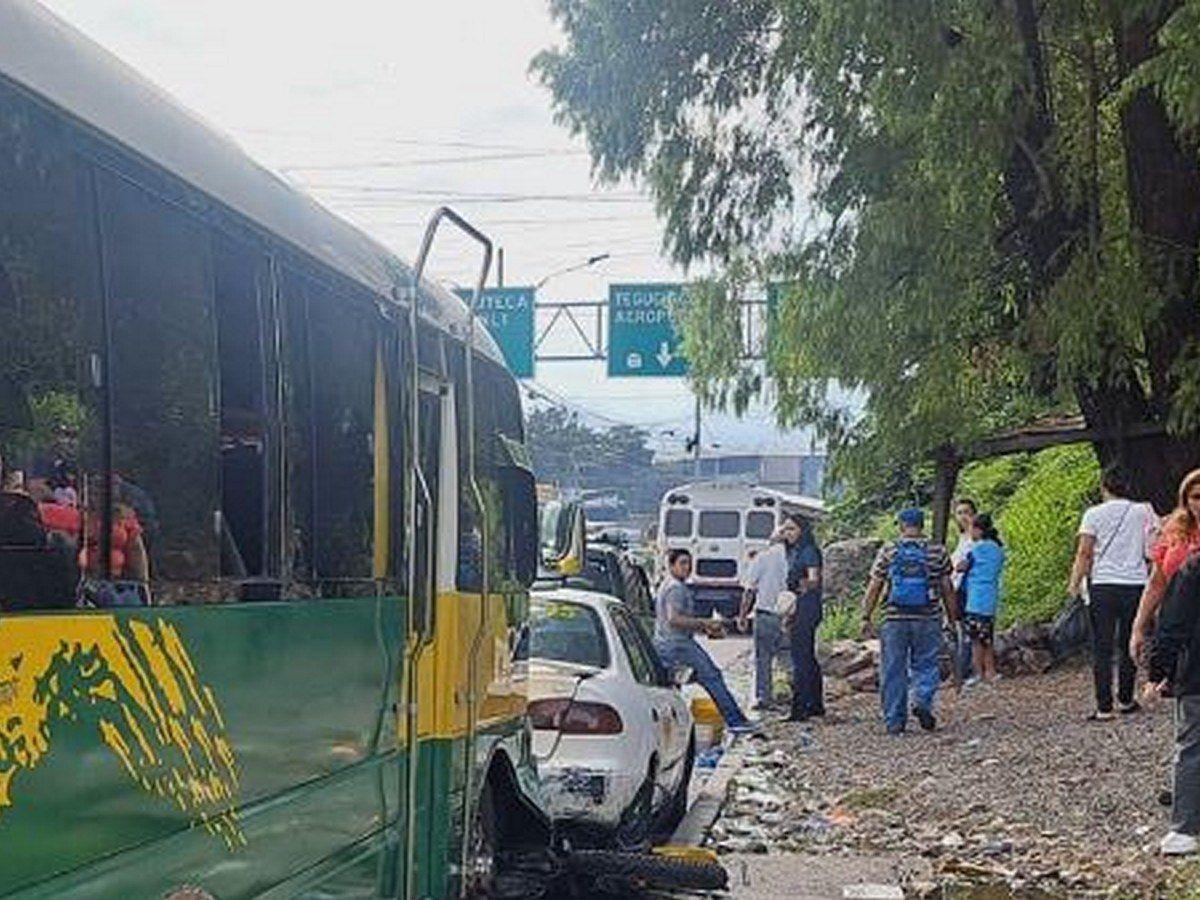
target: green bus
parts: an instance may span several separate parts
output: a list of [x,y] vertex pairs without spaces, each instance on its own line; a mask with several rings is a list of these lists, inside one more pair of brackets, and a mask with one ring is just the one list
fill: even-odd
[[511,646],[536,568],[536,512],[517,385],[467,307],[359,232],[265,171],[129,69],[30,0],[0,1],[0,618],[0,895],[27,897],[450,897],[485,892],[506,850],[547,841],[521,696],[511,671]]

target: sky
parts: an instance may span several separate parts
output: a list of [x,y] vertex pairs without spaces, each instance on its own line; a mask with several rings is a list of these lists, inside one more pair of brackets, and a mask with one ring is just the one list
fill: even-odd
[[[610,283],[684,280],[687,276],[661,254],[662,231],[648,196],[634,184],[599,186],[592,177],[586,146],[554,122],[549,93],[527,71],[534,54],[562,41],[544,0],[441,0],[433,4],[402,0],[339,0],[335,3],[298,3],[293,0],[41,0],[46,6],[123,59],[266,165],[410,261],[415,257],[426,218],[435,206],[447,201],[487,232],[505,251],[505,284],[544,284],[538,300],[602,300]],[[662,455],[678,455],[692,427],[693,400],[683,379],[607,379],[603,362],[540,362],[531,389],[577,411],[595,428],[617,423],[645,426]],[[744,419],[705,414],[705,454],[737,452],[809,452],[813,442],[807,435],[780,432],[761,407]],[[478,268],[476,250],[446,233],[430,262],[431,275],[449,285],[472,284]],[[561,353],[580,348],[561,321],[543,346]],[[604,253],[603,262],[556,275]],[[595,331],[582,311],[584,331]]]

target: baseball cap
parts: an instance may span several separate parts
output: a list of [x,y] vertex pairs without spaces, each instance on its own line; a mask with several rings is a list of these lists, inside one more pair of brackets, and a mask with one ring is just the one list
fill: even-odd
[[921,509],[913,507],[902,510],[899,514],[898,519],[901,525],[912,527],[923,527],[924,523],[924,514]]

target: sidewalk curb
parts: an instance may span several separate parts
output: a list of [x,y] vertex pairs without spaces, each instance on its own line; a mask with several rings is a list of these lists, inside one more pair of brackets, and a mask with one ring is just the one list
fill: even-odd
[[672,836],[670,843],[676,846],[700,846],[720,814],[728,796],[732,780],[742,767],[744,759],[744,744],[750,738],[739,738],[734,741],[725,752],[718,764],[700,789],[696,798]]

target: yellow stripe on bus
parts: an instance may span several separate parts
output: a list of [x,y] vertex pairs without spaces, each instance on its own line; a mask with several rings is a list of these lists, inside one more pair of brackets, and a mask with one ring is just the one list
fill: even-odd
[[[448,592],[438,595],[432,646],[426,650],[420,665],[418,700],[418,734],[420,738],[457,738],[466,734],[468,718],[468,657],[480,618],[481,595]],[[519,692],[514,680],[505,598],[494,594],[489,600],[490,636],[481,642],[474,695],[479,706],[477,720],[481,728],[523,716],[526,704],[524,694]]]

